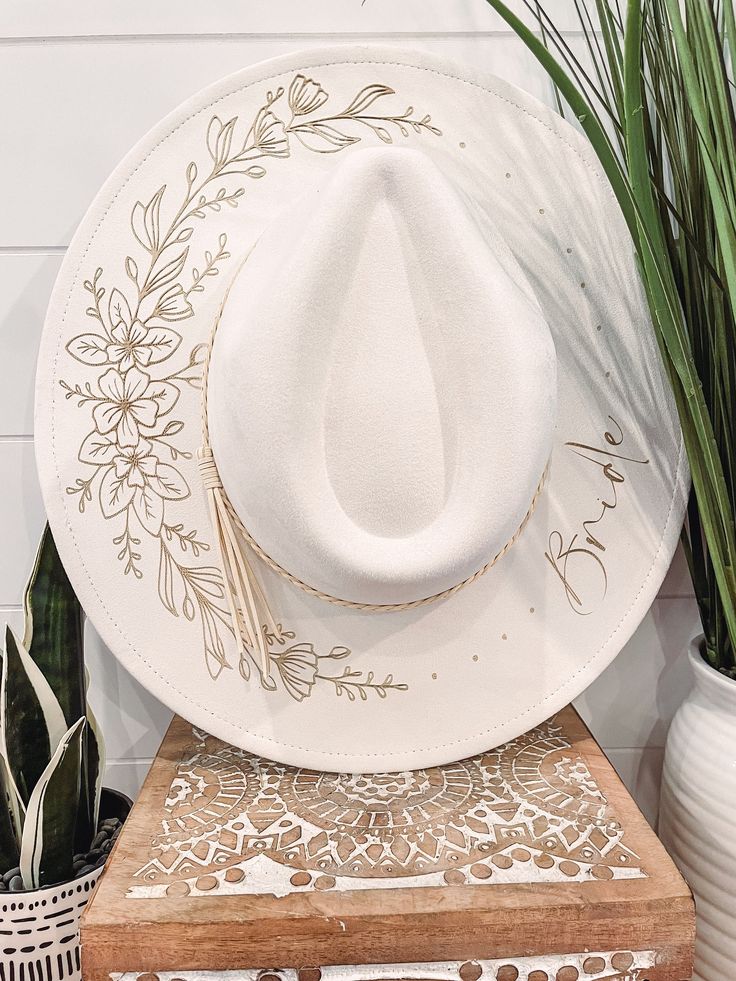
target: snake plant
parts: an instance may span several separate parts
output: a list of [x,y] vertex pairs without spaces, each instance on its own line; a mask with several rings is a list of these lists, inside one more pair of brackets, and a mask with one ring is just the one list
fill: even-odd
[[24,631],[21,639],[7,626],[0,681],[0,874],[19,866],[24,888],[33,889],[72,879],[74,854],[88,850],[97,830],[104,748],[87,702],[83,644],[83,613],[64,569],[48,526],[44,530],[24,599]]

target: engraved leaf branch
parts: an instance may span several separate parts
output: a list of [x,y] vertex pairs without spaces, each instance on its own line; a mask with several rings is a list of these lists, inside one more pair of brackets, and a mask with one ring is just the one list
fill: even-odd
[[[205,345],[196,343],[182,359],[183,325],[195,315],[194,302],[212,284],[231,255],[224,231],[196,259],[192,252],[197,224],[216,214],[239,207],[249,182],[264,178],[271,161],[289,158],[296,142],[308,151],[332,155],[360,142],[364,133],[391,144],[396,136],[442,135],[428,115],[417,117],[411,105],[402,112],[378,112],[378,102],[396,94],[387,84],[366,85],[340,112],[325,112],[330,97],[320,83],[299,73],[287,85],[268,92],[249,125],[242,127],[238,115],[224,121],[214,114],[206,129],[202,160],[190,160],[185,169],[183,195],[176,207],[173,189],[165,182],[146,200],[135,201],[130,214],[133,249],[123,262],[125,281],[108,287],[102,266],[82,285],[88,296],[85,313],[92,325],[65,346],[70,358],[94,372],[93,379],[60,382],[67,400],[88,413],[92,425],[77,451],[82,470],[67,489],[83,514],[93,506],[119,529],[111,539],[124,574],[143,580],[146,565],[157,564],[157,590],[161,604],[173,616],[199,622],[207,666],[213,678],[230,667],[223,639],[231,629],[220,569],[196,563],[211,546],[175,517],[177,509],[192,493],[180,466],[193,455],[179,442],[185,423],[174,414],[182,392],[200,385]],[[325,673],[325,664],[349,656],[348,648],[334,648],[328,655],[317,655],[310,644],[297,644],[274,653],[281,688],[298,701],[309,696],[318,682],[332,687],[336,695],[365,701],[370,691],[384,699],[389,691],[407,690],[389,675],[382,681],[346,666],[340,674]],[[253,663],[240,661],[240,674],[249,679]],[[268,643],[283,646],[290,632],[283,632]]]

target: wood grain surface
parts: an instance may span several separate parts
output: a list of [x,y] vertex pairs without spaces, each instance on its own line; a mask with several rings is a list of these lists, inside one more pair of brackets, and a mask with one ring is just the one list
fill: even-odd
[[[586,785],[608,803],[607,819],[622,826],[625,846],[640,861],[641,873],[630,877],[576,881],[535,881],[533,862],[527,881],[425,886],[392,884],[390,888],[310,889],[281,896],[243,892],[232,894],[202,890],[182,896],[183,887],[170,888],[168,894],[147,897],[133,894],[141,871],[150,863],[154,839],[161,836],[162,821],[171,820],[173,785],[183,760],[190,760],[200,735],[179,717],[174,719],[82,922],[82,962],[86,981],[103,981],[112,972],[208,971],[274,966],[299,969],[316,965],[404,963],[481,960],[588,951],[656,951],[658,963],[646,974],[646,981],[683,981],[690,976],[694,927],[693,901],[687,886],[577,714],[569,707],[553,721],[569,742],[568,765],[584,767]],[[582,811],[579,826],[584,832],[587,811]]]

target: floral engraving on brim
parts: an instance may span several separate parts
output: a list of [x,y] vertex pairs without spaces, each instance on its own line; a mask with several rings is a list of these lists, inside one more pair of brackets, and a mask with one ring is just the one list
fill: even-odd
[[[312,643],[300,642],[278,651],[278,645],[284,646],[297,635],[292,631],[286,631],[279,625],[279,635],[265,634],[271,655],[271,663],[275,666],[284,690],[298,702],[310,695],[315,684],[324,683],[333,686],[334,694],[340,697],[344,696],[351,702],[356,700],[367,701],[370,693],[384,699],[390,691],[408,691],[407,684],[394,682],[393,675],[389,674],[379,683],[372,671],[365,672],[353,669],[347,664],[336,674],[331,668],[331,662],[342,661],[351,656],[350,648],[335,645],[328,654],[318,655]],[[250,675],[250,663],[241,659],[241,672],[247,679]]]
[[[395,137],[442,135],[428,115],[418,117],[411,105],[402,112],[378,112],[378,104],[396,93],[388,85],[372,84],[362,88],[345,107],[333,113],[326,109],[330,96],[319,82],[300,73],[267,95],[248,125],[235,116],[225,121],[214,115],[205,129],[201,156],[185,165],[185,194],[177,201],[174,189],[165,183],[146,201],[137,201],[130,212],[130,252],[123,262],[125,277],[97,268],[83,286],[89,296],[86,315],[92,322],[90,329],[75,336],[65,347],[70,358],[91,370],[82,381],[60,381],[67,399],[88,413],[90,426],[77,454],[82,470],[66,493],[77,498],[80,513],[94,508],[115,526],[113,543],[124,574],[143,580],[145,564],[158,563],[157,590],[161,604],[173,616],[200,623],[206,665],[213,679],[232,667],[222,639],[232,630],[220,568],[201,559],[211,549],[206,537],[177,518],[177,509],[192,494],[179,462],[190,460],[198,433],[182,444],[183,421],[174,415],[183,390],[200,387],[206,344],[185,344],[185,322],[194,316],[196,302],[231,257],[226,234],[221,231],[199,259],[189,252],[197,224],[241,203],[248,182],[265,178],[268,166],[304,149],[323,154],[338,153],[368,137],[392,144]],[[390,675],[379,682],[373,671],[357,671],[346,662],[351,652],[342,646],[320,656],[309,643],[286,644],[295,634],[284,631],[267,639],[276,669],[272,679],[263,679],[258,662],[248,654],[238,662],[239,674],[248,681],[254,668],[264,689],[282,691],[300,703],[319,685],[352,702],[407,689]],[[329,670],[342,660],[341,671]]]

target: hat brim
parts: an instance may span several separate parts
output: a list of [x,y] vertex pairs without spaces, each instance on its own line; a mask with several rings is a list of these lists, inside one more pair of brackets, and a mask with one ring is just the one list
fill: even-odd
[[[586,142],[557,115],[511,85],[421,53],[362,47],[341,47],[278,58],[223,79],[180,106],[133,148],[99,193],[68,249],[50,304],[39,360],[36,411],[37,458],[44,499],[58,548],[82,603],[109,648],[142,684],[178,713],[236,746],[295,765],[335,770],[393,770],[436,765],[489,749],[541,722],[581,692],[610,663],[645,615],[669,566],[684,515],[688,475],[676,412],[657,352],[628,234],[609,186]],[[362,146],[391,142],[424,151],[492,216],[532,284],[552,330],[558,358],[558,418],[547,486],[521,538],[497,566],[450,599],[412,611],[377,614],[339,608],[308,596],[265,569],[259,570],[285,633],[273,642],[275,691],[240,673],[194,454],[200,441],[202,347],[235,266],[275,214]]]

